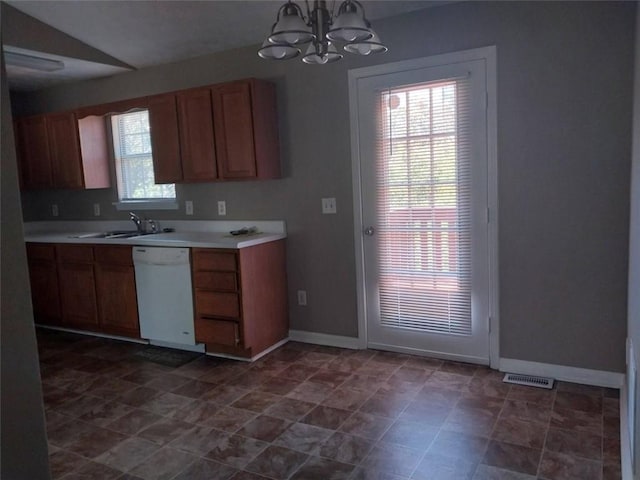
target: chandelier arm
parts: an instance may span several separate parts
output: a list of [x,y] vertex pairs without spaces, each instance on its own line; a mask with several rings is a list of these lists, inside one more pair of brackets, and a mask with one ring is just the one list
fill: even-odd
[[309,0],[305,0],[305,2],[307,10],[307,16],[306,20],[304,16],[302,17],[305,22],[307,25],[308,26],[312,26],[312,11],[310,7]]
[[365,23],[368,28],[371,28],[371,24],[367,18],[364,6],[357,0],[346,0],[348,1],[344,3],[351,3],[356,5],[360,8],[362,15],[362,17]]
[[335,12],[336,0],[332,0],[331,5],[330,18],[330,22],[328,23],[332,24],[335,17]]
[[[307,20],[306,20],[303,12],[299,5],[298,5],[292,0],[288,0],[287,3],[283,4],[279,9],[277,14],[276,25],[280,18],[281,14],[287,7],[291,7],[295,9],[298,15],[307,23]],[[305,0],[307,4],[307,8],[308,6],[308,0]]]

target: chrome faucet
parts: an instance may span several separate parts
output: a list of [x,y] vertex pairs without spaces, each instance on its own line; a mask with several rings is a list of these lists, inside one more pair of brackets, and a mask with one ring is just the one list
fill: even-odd
[[138,215],[133,212],[129,212],[130,220],[134,222],[136,226],[137,230],[139,234],[143,234],[144,233],[143,222]]
[[150,229],[150,233],[157,233],[159,232],[159,228],[157,220],[149,219],[146,221]]

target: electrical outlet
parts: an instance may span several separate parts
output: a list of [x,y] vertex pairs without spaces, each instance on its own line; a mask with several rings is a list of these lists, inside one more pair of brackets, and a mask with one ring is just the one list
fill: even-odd
[[336,199],[332,197],[333,198],[322,198],[322,213],[325,214],[336,214],[337,212],[336,203]]
[[52,204],[51,207],[51,212],[53,217],[57,217],[59,216],[59,212],[58,205],[56,204]]
[[302,306],[306,306],[307,304],[307,292],[304,290],[298,290],[297,293],[298,305]]
[[193,202],[189,200],[188,200],[186,201],[185,202],[185,211],[186,215],[193,215]]
[[100,204],[98,203],[94,203],[93,206],[93,210],[94,216],[100,216],[101,214]]
[[226,201],[219,201],[217,202],[218,210],[218,215],[222,216],[226,215]]

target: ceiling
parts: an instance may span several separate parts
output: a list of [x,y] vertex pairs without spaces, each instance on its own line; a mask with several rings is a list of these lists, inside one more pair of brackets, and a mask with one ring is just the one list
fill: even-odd
[[[127,66],[136,69],[173,62],[235,48],[259,44],[263,41],[276,17],[277,9],[285,2],[270,0],[231,1],[227,0],[185,1],[123,1],[11,0],[5,2],[15,9],[57,30],[119,62],[90,62],[40,47],[36,50],[23,48],[19,36],[33,34],[33,28],[23,28],[15,34],[16,39],[4,37],[5,49],[22,49],[25,53],[63,60],[66,69],[56,72],[37,72],[7,65],[10,87],[15,90],[34,90],[66,81],[109,75],[127,70]],[[362,0],[368,18],[373,21],[374,29],[376,19],[397,15],[436,5],[445,2],[424,0],[402,1]],[[335,3],[328,0],[329,9]]]

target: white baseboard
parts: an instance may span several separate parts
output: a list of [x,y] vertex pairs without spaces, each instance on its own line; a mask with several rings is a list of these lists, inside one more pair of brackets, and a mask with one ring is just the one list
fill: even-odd
[[620,395],[620,428],[621,462],[621,474],[622,480],[634,480],[632,465],[632,457],[630,448],[630,444],[628,432],[628,418],[627,386],[625,382],[621,388]]
[[69,328],[53,326],[41,324],[35,324],[35,326],[40,328],[78,334],[87,336],[91,336],[124,341],[134,343],[145,344],[149,344],[148,340],[141,339],[114,335],[88,331]]
[[454,354],[431,350],[418,349],[409,347],[404,347],[380,343],[372,343],[368,343],[368,348],[379,350],[388,351],[407,354],[416,356],[420,356],[467,363],[471,363],[481,365],[488,365],[490,361],[486,358]]
[[621,388],[624,383],[624,374],[618,372],[602,371],[559,365],[534,362],[504,358],[500,358],[500,363],[499,370],[503,372],[549,377],[562,381],[577,383],[588,385],[612,388]]
[[363,348],[360,343],[360,339],[356,337],[350,337],[326,334],[306,331],[294,330],[289,330],[289,340],[313,344],[343,348],[354,349],[359,349]]
[[240,361],[249,362],[253,362],[263,357],[269,353],[275,350],[289,341],[289,338],[284,338],[286,339],[281,340],[275,344],[259,353],[251,358],[243,357],[238,356],[230,354],[215,352],[207,352],[206,354],[207,356],[223,358]]

